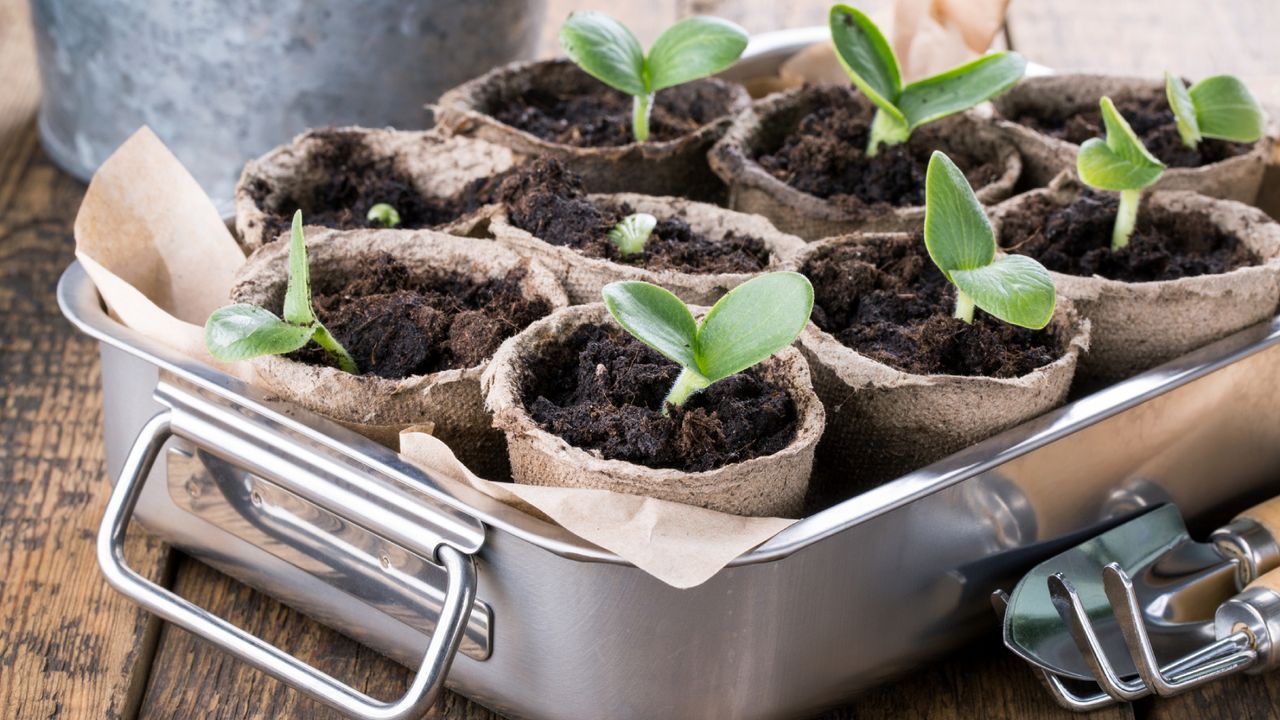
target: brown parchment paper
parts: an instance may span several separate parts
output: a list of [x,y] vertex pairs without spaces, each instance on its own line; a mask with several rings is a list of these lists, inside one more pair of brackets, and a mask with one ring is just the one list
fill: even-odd
[[[211,364],[261,386],[248,363],[225,364],[214,361],[203,348],[203,323],[212,311],[227,302],[234,275],[245,259],[208,197],[176,158],[150,130],[144,127],[127,140],[101,167],[90,184],[75,223],[77,254],[111,311],[128,326],[201,362]],[[525,486],[483,480],[467,469],[444,443],[416,427],[400,435],[402,455],[424,467],[442,482],[460,482],[540,519],[556,523],[580,537],[614,553],[669,585],[685,589],[705,582],[730,561],[776,534],[795,521],[777,518],[746,518],[667,501],[599,490]]]
[[126,325],[193,358],[247,380],[253,375],[246,363],[220,363],[207,354],[203,340],[203,324],[213,310],[226,303],[228,288],[245,258],[208,197],[186,169],[149,128],[142,127],[111,155],[93,176],[75,220],[76,255],[112,313]]
[[477,477],[458,461],[446,445],[429,434],[409,429],[400,434],[401,454],[442,481],[460,483],[514,507],[557,524],[584,539],[613,552],[660,580],[677,588],[690,588],[705,582],[736,557],[773,536],[796,521],[787,519],[741,517],[694,506],[635,495],[602,490],[528,485],[490,481]]

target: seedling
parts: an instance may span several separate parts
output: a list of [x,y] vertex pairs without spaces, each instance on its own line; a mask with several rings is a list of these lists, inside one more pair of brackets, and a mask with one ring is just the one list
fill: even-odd
[[614,282],[606,286],[602,292],[606,307],[616,321],[634,337],[683,368],[664,400],[664,415],[667,404],[682,406],[692,394],[722,379],[743,371],[768,358],[793,342],[808,321],[813,303],[813,288],[804,276],[794,272],[772,272],[743,283],[721,297],[699,324],[685,303],[664,288],[641,281]]
[[299,210],[293,217],[289,258],[289,274],[282,319],[265,309],[254,305],[242,303],[222,307],[212,313],[205,325],[205,344],[210,354],[216,359],[229,362],[267,355],[280,355],[295,351],[313,340],[334,358],[341,370],[353,374],[359,374],[355,361],[340,343],[329,333],[316,316],[312,307],[308,263],[302,227],[302,216]]
[[1219,75],[1203,79],[1187,88],[1180,79],[1166,71],[1165,76],[1167,98],[1175,117],[1177,129],[1185,146],[1195,149],[1202,138],[1213,138],[1236,142],[1254,142],[1263,136],[1266,117],[1260,105],[1242,81],[1231,75]]
[[935,151],[931,157],[926,174],[926,212],[924,228],[925,242],[930,258],[957,290],[954,317],[972,324],[975,306],[1004,322],[1033,329],[1044,328],[1053,316],[1056,303],[1056,291],[1048,271],[1034,259],[1021,255],[996,256],[997,244],[992,227],[965,176],[945,154]]
[[647,240],[656,226],[657,220],[655,216],[645,213],[636,213],[626,217],[609,231],[608,236],[615,245],[623,258],[627,257],[642,254]]
[[398,212],[392,205],[385,203],[379,203],[372,206],[367,213],[366,218],[369,222],[374,222],[386,228],[393,228],[398,226],[401,222],[401,218]]
[[655,41],[647,56],[633,33],[618,21],[602,12],[573,12],[560,28],[559,37],[561,45],[570,59],[589,74],[616,89],[633,97],[632,129],[636,142],[645,142],[649,135],[649,121],[655,92],[717,73],[735,62],[747,45],[748,37],[743,29],[728,21],[711,17],[690,17],[669,27]]
[[1015,52],[996,52],[930,77],[903,86],[898,63],[890,46],[877,26],[863,13],[845,4],[831,7],[829,22],[832,40],[841,63],[854,84],[878,107],[871,126],[866,155],[875,156],[881,144],[892,145],[906,142],[916,128],[955,113],[963,111],[1012,88],[1024,75],[1026,60]]
[[1082,181],[1093,188],[1120,192],[1119,206],[1113,230],[1111,248],[1115,251],[1127,246],[1134,229],[1143,189],[1155,183],[1163,173],[1166,166],[1148,151],[1123,117],[1117,110],[1109,96],[1100,100],[1101,113],[1106,132],[1106,139],[1092,138],[1083,143],[1077,158],[1077,172]]

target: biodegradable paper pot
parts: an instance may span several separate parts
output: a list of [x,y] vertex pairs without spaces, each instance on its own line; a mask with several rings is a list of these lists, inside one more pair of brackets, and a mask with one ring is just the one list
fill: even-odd
[[[1174,280],[1131,283],[1096,276],[1087,277],[1051,272],[1058,294],[1071,300],[1080,314],[1092,322],[1092,341],[1081,361],[1080,375],[1092,384],[1121,380],[1170,360],[1228,334],[1274,316],[1280,296],[1280,225],[1261,211],[1237,202],[1215,199],[1188,192],[1165,192],[1146,193],[1139,215],[1152,206],[1179,213],[1207,213],[1216,226],[1235,235],[1259,257],[1263,264],[1235,269],[1227,273],[1187,277]],[[998,238],[1001,219],[1046,196],[1058,207],[1069,205],[1083,190],[1065,177],[1050,187],[1016,196],[990,210]]]
[[554,157],[583,178],[586,188],[594,192],[630,192],[712,199],[722,194],[723,186],[707,165],[706,153],[728,126],[733,115],[751,103],[746,90],[738,85],[712,79],[724,95],[725,115],[678,139],[660,142],[633,143],[610,147],[582,147],[550,142],[496,120],[490,113],[502,98],[534,89],[556,96],[581,94],[600,86],[600,81],[586,74],[570,61],[559,59],[505,65],[445,93],[435,108],[437,123],[451,132],[486,140],[527,156]]
[[[1050,326],[1061,341],[1062,354],[1056,361],[1014,378],[948,375],[922,375],[905,372],[862,355],[810,322],[800,337],[800,347],[811,368],[815,388],[827,412],[827,431],[819,450],[819,463],[840,473],[840,480],[856,486],[888,480],[929,464],[963,448],[1037,416],[1061,404],[1067,396],[1080,354],[1090,346],[1090,327],[1067,302],[1060,301]],[[791,260],[790,268],[798,271],[811,257],[837,245],[871,243],[904,238],[904,234],[860,234],[834,237],[811,245]]]
[[[461,190],[471,181],[499,173],[513,166],[517,159],[509,149],[477,140],[449,136],[437,130],[418,132],[384,129],[340,128],[304,132],[291,142],[247,163],[235,191],[236,227],[242,247],[249,252],[278,238],[267,236],[267,217],[273,214],[291,215],[296,207],[283,207],[286,198],[308,197],[311,189],[330,181],[332,173],[323,152],[326,146],[323,138],[336,132],[358,135],[373,157],[390,159],[413,183],[416,190],[426,197],[447,197]],[[478,220],[473,217],[461,219],[439,230],[453,234],[470,234]],[[400,232],[417,232],[401,227]]]
[[[511,224],[505,208],[496,205],[490,216],[489,232],[501,243],[522,255],[534,258],[558,276],[574,304],[600,302],[602,288],[612,281],[641,280],[659,285],[671,291],[687,303],[711,305],[725,293],[759,273],[696,273],[671,270],[653,270],[586,255],[568,246],[554,245]],[[713,205],[676,198],[621,193],[590,196],[596,203],[628,204],[638,212],[647,212],[659,218],[675,216],[684,219],[694,230],[720,240],[729,232],[758,237],[770,251],[770,261],[766,270],[777,269],[785,259],[806,245],[799,237],[780,232],[765,218],[727,210]]]
[[[842,209],[830,201],[797,189],[770,174],[757,160],[760,155],[775,150],[807,115],[819,108],[821,101],[820,89],[807,87],[766,97],[738,115],[724,136],[713,148],[709,157],[711,167],[729,186],[729,206],[736,210],[766,216],[780,230],[811,240],[856,231],[900,231],[917,229],[923,224],[924,205],[903,207],[871,206],[854,211]],[[972,113],[963,113],[946,118],[916,132],[941,132],[946,138],[941,150],[956,149],[975,156],[996,159],[1002,171],[995,180],[976,189],[977,198],[984,203],[998,202],[1010,194],[1021,172],[1021,161],[1013,144],[990,122]]]
[[[334,420],[392,448],[398,448],[398,433],[409,425],[434,425],[433,434],[449,445],[456,455],[479,475],[501,473],[506,466],[503,434],[494,428],[484,406],[479,379],[487,364],[395,379],[345,373],[335,368],[310,365],[279,356],[264,356],[251,361],[262,385],[286,400]],[[527,271],[521,285],[525,297],[545,299],[553,308],[564,307],[568,300],[556,278],[543,267],[489,242],[460,238],[434,231],[356,230],[340,231],[312,227],[305,229],[313,283],[335,274],[352,271],[371,253],[389,253],[417,274],[432,270],[454,271],[480,279],[499,277],[521,266]],[[276,309],[281,307],[287,284],[288,242],[275,242],[254,253],[240,270],[230,300]]]
[[[997,113],[996,124],[1016,146],[1022,156],[1024,167],[1023,183],[1028,187],[1045,187],[1062,171],[1069,170],[1074,176],[1079,145],[1043,134],[1026,126],[1007,119],[1031,110],[1046,116],[1067,116],[1083,110],[1097,108],[1101,97],[1108,96],[1118,103],[1136,97],[1148,97],[1154,93],[1164,98],[1165,88],[1163,80],[1082,74],[1070,74],[1026,78],[1007,93],[993,100]],[[1266,135],[1247,153],[1196,168],[1168,168],[1152,190],[1189,190],[1215,197],[1249,203],[1255,202],[1274,143],[1275,129],[1270,126]]]
[[814,392],[806,364],[795,348],[788,348],[765,362],[765,367],[786,386],[797,408],[798,421],[795,439],[782,451],[704,472],[686,472],[675,469],[656,469],[620,460],[611,460],[577,447],[542,429],[527,411],[521,397],[531,374],[537,372],[546,348],[560,342],[582,325],[614,323],[602,303],[564,309],[532,324],[500,347],[483,379],[487,406],[493,413],[495,425],[506,433],[513,477],[516,483],[611,490],[689,504],[737,515],[799,517],[807,490],[816,446],[824,428],[824,410]]

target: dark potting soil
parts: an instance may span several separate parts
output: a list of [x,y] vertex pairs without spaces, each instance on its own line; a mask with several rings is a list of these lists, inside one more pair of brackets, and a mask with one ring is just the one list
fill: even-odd
[[975,189],[985,186],[999,177],[1002,169],[995,158],[975,157],[955,149],[936,125],[918,128],[906,143],[890,146],[882,145],[874,157],[865,154],[874,112],[870,104],[859,101],[847,87],[809,87],[804,91],[818,96],[817,109],[805,116],[777,147],[759,155],[756,160],[776,178],[803,192],[827,199],[843,209],[855,211],[876,205],[903,207],[924,205],[924,183],[929,157],[934,150],[942,150],[960,167]]
[[401,219],[400,228],[432,228],[452,222],[493,201],[493,194],[505,175],[476,179],[450,197],[423,196],[415,187],[410,177],[399,168],[394,157],[376,155],[366,145],[361,134],[349,131],[329,129],[312,132],[318,147],[312,159],[324,181],[302,189],[300,193],[271,198],[271,187],[259,178],[248,189],[255,202],[267,213],[265,237],[273,239],[288,231],[295,211],[301,209],[305,224],[342,229],[381,227],[378,223],[366,219],[369,208],[380,203],[389,204],[397,210]]
[[[1150,152],[1170,167],[1200,167],[1248,152],[1252,145],[1248,143],[1237,143],[1205,138],[1194,149],[1184,146],[1177,130],[1175,116],[1170,108],[1164,91],[1154,89],[1142,95],[1120,100],[1114,104]],[[1105,131],[1099,106],[1096,102],[1079,111],[1065,116],[1049,112],[1046,108],[1030,108],[1011,119],[1044,134],[1079,145],[1092,137],[1105,137]]]
[[1063,342],[1049,329],[1037,331],[1010,325],[977,310],[972,325],[952,317],[956,292],[928,257],[922,237],[897,241],[876,241],[863,245],[840,245],[810,259],[801,270],[811,280],[815,291],[814,322],[845,345],[870,358],[912,374],[942,374],[1006,378],[1024,375],[1061,357]]
[[1150,208],[1145,202],[1140,208],[1134,233],[1128,246],[1114,253],[1110,248],[1112,230],[1119,200],[1115,195],[1087,191],[1065,208],[1054,204],[1047,198],[1039,197],[1023,205],[1021,211],[1003,218],[1000,230],[1000,244],[1005,250],[1031,256],[1053,271],[1086,277],[1094,275],[1127,282],[1148,282],[1219,273],[1258,263],[1259,259],[1237,236],[1220,231],[1205,215],[1171,212],[1162,208]]
[[760,238],[729,232],[719,241],[696,231],[679,216],[660,217],[641,254],[624,258],[608,236],[609,230],[625,217],[636,211],[629,205],[598,204],[589,199],[580,178],[554,159],[537,159],[509,175],[498,188],[497,195],[506,206],[512,224],[552,244],[570,247],[585,255],[652,269],[708,274],[754,272],[764,269],[769,261],[769,252]]
[[581,448],[596,450],[605,458],[622,460],[655,468],[674,468],[690,472],[705,471],[780,451],[794,439],[798,424],[797,409],[784,387],[759,366],[720,381],[693,395],[683,407],[671,407],[667,416],[661,415],[662,402],[680,370],[676,365],[614,326],[586,325],[576,330],[536,363],[538,375],[527,380],[522,400],[536,422],[548,431]]
[[[525,271],[517,268],[504,276],[480,281],[454,271],[417,275],[388,254],[370,256],[355,275],[342,278],[317,278],[312,301],[319,319],[353,357],[362,374],[394,379],[452,369],[471,368],[490,357],[502,341],[553,310],[546,300],[524,298],[520,286]],[[312,364],[333,365],[327,353],[312,343],[289,357]]]
[[[500,122],[530,133],[546,141],[580,147],[613,147],[632,143],[632,97],[594,81],[587,92],[566,96],[538,88],[505,94],[492,103],[490,114]],[[699,80],[656,92],[650,119],[650,143],[673,140],[697,131],[701,127],[727,114],[730,110],[731,95],[711,80]]]

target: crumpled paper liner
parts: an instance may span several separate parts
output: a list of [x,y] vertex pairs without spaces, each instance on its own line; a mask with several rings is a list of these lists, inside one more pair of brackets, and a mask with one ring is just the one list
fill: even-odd
[[[1003,25],[1008,0],[897,0],[888,11],[870,14],[889,41],[898,60],[904,84],[931,76],[976,58],[990,47]],[[746,83],[755,97],[807,84],[846,84],[850,82],[829,40],[804,49],[784,62],[775,77],[755,78]]]
[[[892,207],[886,204],[869,205],[854,211],[844,210],[828,200],[800,191],[772,175],[755,159],[761,154],[772,151],[806,116],[817,109],[822,101],[822,90],[803,88],[774,95],[756,102],[751,110],[740,113],[722,139],[712,148],[709,159],[712,168],[729,186],[729,206],[737,211],[764,215],[780,230],[811,240],[852,232],[887,232],[913,230],[922,226],[925,206]],[[939,120],[915,131],[916,137],[932,133],[943,151],[959,151],[976,157],[995,158],[1002,172],[992,181],[974,190],[983,204],[998,202],[1010,195],[1023,167],[1017,149],[994,124],[968,111]],[[863,96],[850,89],[858,103],[870,104]]]
[[[77,254],[110,309],[129,327],[199,361],[253,382],[257,381],[250,363],[223,364],[213,361],[204,350],[202,328],[208,313],[225,303],[235,274],[245,259],[208,198],[178,161],[149,129],[140,129],[102,165],[87,191],[76,222]],[[735,558],[780,532],[794,521],[780,518],[745,518],[686,505],[608,491],[521,486],[484,481],[469,472],[442,441],[419,433],[401,434],[402,453],[431,471],[442,482],[463,482],[536,517],[557,523],[585,540],[613,552],[645,572],[674,587],[689,588],[705,582]]]
[[434,108],[437,124],[451,133],[476,138],[509,148],[518,154],[534,157],[554,157],[583,178],[586,187],[593,192],[628,192],[713,199],[722,192],[722,185],[707,166],[706,152],[727,128],[733,114],[749,106],[750,98],[740,85],[712,80],[726,96],[728,108],[725,115],[678,139],[661,142],[654,141],[601,148],[579,147],[549,142],[529,133],[500,122],[488,113],[497,98],[533,87],[542,88],[548,92],[577,94],[601,84],[565,58],[508,64],[446,92]]
[[[488,231],[495,239],[522,255],[535,259],[550,269],[560,278],[573,304],[599,303],[603,287],[613,281],[638,280],[659,285],[671,291],[687,303],[712,305],[726,292],[759,273],[696,273],[671,270],[650,270],[641,266],[618,263],[604,258],[588,256],[568,246],[553,244],[511,224],[505,207],[495,206],[490,213]],[[660,219],[671,216],[682,218],[696,231],[715,239],[721,239],[730,232],[760,238],[769,251],[770,261],[766,270],[776,269],[785,258],[804,247],[805,242],[796,236],[780,232],[766,218],[732,211],[708,204],[677,198],[621,193],[591,195],[593,203],[628,204],[638,212],[647,212]]]
[[436,481],[458,483],[477,490],[508,505],[561,526],[580,537],[618,555],[668,585],[682,589],[700,585],[741,554],[776,535],[795,521],[781,518],[742,517],[685,504],[605,490],[554,487],[493,482],[477,477],[456,459],[447,446],[433,436],[409,429],[400,435],[401,455],[428,471]]
[[209,313],[225,303],[226,291],[245,257],[198,183],[148,127],[143,127],[127,140],[94,174],[75,219],[76,257],[99,290],[110,311],[124,323],[175,350],[245,380],[253,376],[246,363],[223,363],[212,358],[205,349],[202,329]]
[[603,303],[570,307],[536,322],[500,346],[482,380],[486,393],[486,405],[494,415],[494,423],[506,432],[514,480],[519,484],[608,490],[695,505],[737,515],[757,516],[796,516],[801,512],[811,473],[815,448],[824,428],[824,409],[813,391],[807,365],[794,348],[787,348],[765,363],[779,381],[786,386],[796,405],[798,420],[796,435],[790,444],[778,452],[703,472],[686,472],[673,469],[656,469],[624,461],[605,459],[592,452],[573,446],[541,428],[526,411],[523,401],[524,386],[533,372],[531,368],[545,357],[545,349],[558,344],[583,325],[614,323]]
[[[264,356],[250,360],[260,384],[283,399],[338,422],[395,449],[400,431],[410,425],[434,424],[434,433],[451,447],[468,466],[491,477],[506,477],[506,446],[501,432],[493,427],[484,403],[479,380],[488,363],[396,379],[346,373],[336,368],[311,365],[279,356]],[[434,271],[453,271],[480,281],[500,277],[520,268],[526,270],[520,284],[523,297],[545,299],[553,310],[568,305],[568,299],[558,280],[543,266],[489,241],[457,237],[430,230],[336,230],[310,226],[304,229],[313,284],[342,273],[354,273],[372,256],[389,254],[418,275]],[[247,303],[274,310],[282,306],[288,280],[289,243],[283,239],[269,244],[253,254],[238,272],[229,301]]]
[[[236,227],[242,246],[249,252],[278,238],[265,236],[268,210],[285,198],[306,198],[311,189],[329,180],[329,169],[323,154],[325,137],[338,133],[357,135],[374,158],[388,158],[410,179],[420,194],[430,197],[448,197],[462,190],[473,180],[497,174],[515,165],[521,159],[505,147],[470,138],[449,136],[439,130],[410,131],[346,127],[305,131],[291,141],[246,164],[235,190]],[[437,230],[462,235],[471,234],[478,220],[472,217],[461,219]],[[253,189],[267,189],[262,208]],[[286,208],[284,212],[291,213],[294,208]]]
[[[1067,301],[1060,300],[1050,327],[1062,341],[1063,354],[1055,361],[1022,376],[1010,378],[946,375],[922,375],[905,372],[867,357],[850,348],[811,322],[800,336],[800,349],[810,364],[815,388],[827,412],[827,431],[818,449],[818,464],[836,471],[826,478],[856,488],[891,479],[934,462],[954,452],[1049,411],[1065,401],[1081,354],[1090,347],[1090,326]],[[857,234],[830,238],[810,245],[787,265],[798,272],[808,260],[840,245],[919,241],[911,234]]]
[[[1097,108],[1100,97],[1107,96],[1118,102],[1135,97],[1166,96],[1163,79],[1081,74],[1069,74],[1027,78],[1008,92],[992,101],[997,112],[996,123],[1018,149],[1025,163],[1023,183],[1029,187],[1044,187],[1063,171],[1075,173],[1079,145],[1040,133],[1024,125],[1008,120],[1030,109],[1040,109],[1040,113],[1064,116],[1083,110]],[[1257,199],[1268,161],[1276,144],[1277,127],[1270,123],[1264,137],[1254,144],[1249,152],[1196,168],[1168,168],[1150,190],[1188,190],[1215,197],[1252,204]]]
[[[1274,316],[1280,298],[1280,225],[1260,210],[1237,202],[1215,199],[1184,191],[1144,192],[1143,209],[1157,207],[1180,213],[1208,213],[1215,226],[1234,234],[1260,257],[1264,264],[1240,268],[1223,274],[1195,276],[1166,281],[1128,283],[1095,276],[1087,277],[1051,272],[1060,296],[1070,299],[1080,313],[1092,322],[1091,346],[1081,361],[1080,376],[1091,385],[1118,381],[1185,354],[1216,339]],[[1044,196],[1060,207],[1071,203],[1084,189],[1065,173],[1049,187],[1019,195],[991,209],[990,216],[998,238],[1001,218]]]

